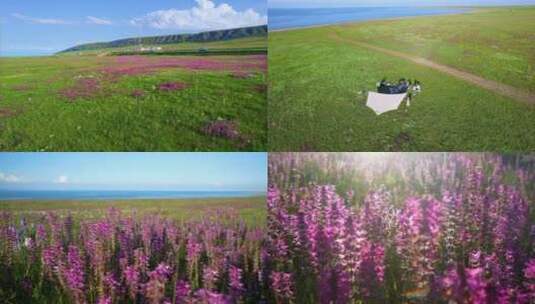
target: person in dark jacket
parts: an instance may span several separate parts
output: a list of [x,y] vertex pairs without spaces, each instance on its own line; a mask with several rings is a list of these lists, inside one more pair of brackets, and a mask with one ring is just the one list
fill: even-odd
[[409,81],[402,79],[401,78],[397,85],[394,85],[387,82],[384,78],[378,85],[377,89],[378,93],[387,94],[401,94],[406,93],[409,89],[410,85]]

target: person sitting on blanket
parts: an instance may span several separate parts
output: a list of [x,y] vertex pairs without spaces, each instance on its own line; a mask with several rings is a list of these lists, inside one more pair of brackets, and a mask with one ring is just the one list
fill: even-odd
[[403,79],[401,79],[397,85],[389,84],[391,83],[386,82],[386,79],[383,79],[379,84],[377,88],[378,93],[387,94],[401,94],[405,93],[409,90],[410,84],[407,80]]

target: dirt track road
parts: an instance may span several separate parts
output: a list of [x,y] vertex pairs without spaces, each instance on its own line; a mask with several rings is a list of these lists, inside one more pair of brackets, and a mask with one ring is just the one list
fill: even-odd
[[463,80],[501,95],[529,104],[535,104],[535,94],[504,84],[483,78],[470,73],[437,63],[421,57],[414,56],[397,51],[390,50],[362,42],[340,37],[337,33],[332,33],[330,37],[339,41],[352,44],[358,46],[407,60],[423,66],[431,68],[449,75]]

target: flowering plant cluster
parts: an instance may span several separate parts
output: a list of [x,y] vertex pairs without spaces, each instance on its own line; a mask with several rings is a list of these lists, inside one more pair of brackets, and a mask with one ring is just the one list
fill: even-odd
[[533,181],[533,164],[520,161],[510,163],[508,158],[494,155],[450,154],[409,156],[391,155],[384,160],[368,159],[369,163],[362,163],[362,156],[347,154],[275,154],[270,157],[270,185],[268,193],[268,238],[266,246],[266,261],[275,272],[271,273],[277,303],[531,303],[535,300],[535,210],[529,180]]
[[27,222],[21,214],[0,213],[0,295],[10,303],[181,303],[258,303],[264,300],[265,286],[262,270],[263,265],[261,247],[264,237],[264,229],[250,226],[241,221],[236,211],[224,209],[207,213],[200,219],[180,223],[154,215],[139,216],[122,214],[119,210],[110,209],[105,216],[95,219],[76,220],[70,215],[63,215],[53,212],[27,215],[33,219]]

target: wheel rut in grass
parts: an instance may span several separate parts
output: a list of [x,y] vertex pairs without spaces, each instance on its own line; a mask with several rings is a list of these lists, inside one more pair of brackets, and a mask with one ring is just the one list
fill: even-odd
[[488,90],[524,103],[535,105],[535,94],[501,83],[483,78],[479,76],[441,64],[432,61],[421,57],[414,56],[401,52],[383,48],[367,43],[353,40],[341,37],[336,33],[331,33],[330,38],[343,42],[348,43],[392,56],[407,60],[420,65],[425,66],[463,80]]

